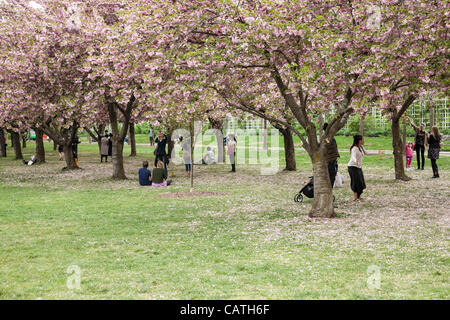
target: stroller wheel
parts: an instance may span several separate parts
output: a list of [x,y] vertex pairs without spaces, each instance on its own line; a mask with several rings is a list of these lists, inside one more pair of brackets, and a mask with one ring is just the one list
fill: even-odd
[[295,194],[294,201],[298,203],[304,202],[303,201],[303,195],[299,194],[297,194],[296,196]]

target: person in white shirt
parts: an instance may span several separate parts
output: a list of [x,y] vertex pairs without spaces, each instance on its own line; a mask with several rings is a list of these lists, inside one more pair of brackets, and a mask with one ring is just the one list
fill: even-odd
[[361,195],[366,187],[364,176],[362,170],[362,161],[365,154],[368,154],[363,147],[364,142],[364,138],[360,135],[355,135],[353,143],[350,149],[351,156],[348,165],[348,170],[351,180],[351,188],[354,193],[354,201],[361,201]]
[[207,165],[213,164],[215,161],[215,156],[214,152],[210,149],[212,148],[208,146],[207,149],[207,151],[202,160],[202,164]]

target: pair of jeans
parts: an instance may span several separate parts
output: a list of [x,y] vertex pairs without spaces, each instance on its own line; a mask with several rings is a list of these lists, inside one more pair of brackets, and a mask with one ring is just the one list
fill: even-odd
[[[425,147],[422,145],[417,145],[415,146],[416,150],[417,162],[417,167],[418,169],[422,168],[422,169],[424,168],[425,158],[424,153],[425,155]],[[422,162],[420,161],[421,158]],[[422,163],[422,166],[421,164]]]

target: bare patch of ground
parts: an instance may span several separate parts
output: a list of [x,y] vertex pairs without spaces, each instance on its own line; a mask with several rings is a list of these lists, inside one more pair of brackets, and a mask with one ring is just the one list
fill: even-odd
[[195,191],[189,192],[191,191],[184,191],[180,192],[168,192],[157,195],[157,197],[164,198],[182,198],[195,197],[199,197],[218,196],[224,195],[227,193],[219,192],[211,192]]

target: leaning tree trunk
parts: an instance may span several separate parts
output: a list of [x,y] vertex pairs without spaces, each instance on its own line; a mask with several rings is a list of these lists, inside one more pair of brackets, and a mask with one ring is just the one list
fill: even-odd
[[78,168],[76,165],[75,160],[73,155],[72,144],[71,142],[64,144],[63,148],[67,169],[71,170],[78,169]]
[[19,133],[11,131],[11,139],[15,154],[15,160],[22,160],[23,158],[22,150],[21,148],[20,137]]
[[37,129],[35,130],[36,134],[36,162],[39,163],[45,163],[45,151],[43,137],[43,131],[39,129]]
[[328,163],[326,158],[325,147],[323,150],[317,151],[313,153],[313,157],[314,185],[314,198],[311,210],[309,214],[310,217],[314,217],[331,218],[335,216],[333,201],[333,194],[331,186],[330,181],[328,170]]
[[130,157],[134,157],[137,155],[136,148],[135,128],[135,126],[133,122],[130,122],[129,127],[129,139],[131,146],[131,150]]
[[0,157],[5,157],[7,156],[7,152],[5,144],[5,134],[4,129],[0,127]]
[[289,129],[281,129],[280,132],[281,132],[283,136],[284,142],[285,160],[286,164],[285,170],[290,171],[295,171],[296,169],[295,149],[293,140],[292,131]]
[[403,157],[403,142],[401,136],[400,123],[399,119],[392,119],[392,137],[393,141],[392,141],[394,157],[395,171],[395,179],[400,180],[406,181],[411,180],[405,173]]

